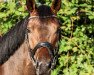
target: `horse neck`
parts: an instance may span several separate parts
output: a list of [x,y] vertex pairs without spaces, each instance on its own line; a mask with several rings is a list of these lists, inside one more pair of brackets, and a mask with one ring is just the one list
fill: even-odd
[[[0,68],[0,75],[37,75],[35,74],[36,72],[34,72],[35,71],[35,69],[30,58],[30,59],[29,52],[28,52],[28,47],[26,41],[23,42],[23,43],[18,49]],[[10,64],[11,64],[11,67],[10,67]],[[17,71],[20,70],[20,72]],[[3,73],[2,73],[3,72]],[[2,73],[2,74],[1,73]]]

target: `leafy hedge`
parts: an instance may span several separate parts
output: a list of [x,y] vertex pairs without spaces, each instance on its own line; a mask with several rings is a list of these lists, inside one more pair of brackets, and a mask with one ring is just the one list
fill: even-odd
[[[60,44],[59,55],[57,67],[52,71],[52,75],[94,75],[94,1],[92,0],[62,0],[62,7],[58,14],[58,18],[59,17],[62,24],[61,28],[62,30],[62,38]],[[11,1],[13,2],[4,3],[0,3],[0,35],[4,34],[18,21],[26,16],[27,14],[24,7],[25,3],[26,2],[14,1],[15,2]],[[49,4],[51,3],[50,1],[52,0],[46,0],[48,5]]]
[[24,7],[25,3],[20,1],[15,2],[17,1],[12,2],[14,1],[8,1],[10,2],[0,3],[0,35],[4,34],[17,22],[26,16],[25,5]]

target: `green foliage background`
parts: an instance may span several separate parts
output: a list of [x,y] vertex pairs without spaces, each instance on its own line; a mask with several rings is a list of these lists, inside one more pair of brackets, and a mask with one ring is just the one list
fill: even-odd
[[[92,0],[62,0],[62,5],[61,9],[58,14],[58,16],[62,24],[61,28],[62,30],[62,38],[60,44],[58,63],[56,69],[55,68],[52,72],[52,75],[94,75],[94,1]],[[25,9],[25,0],[21,1],[17,0],[9,0],[9,1],[4,3],[0,3],[0,36],[4,35],[11,27],[15,25],[15,23],[19,21],[27,15],[27,13]],[[50,5],[51,1],[52,0],[45,0],[47,1],[46,4]],[[37,0],[36,0],[37,2],[39,1]]]

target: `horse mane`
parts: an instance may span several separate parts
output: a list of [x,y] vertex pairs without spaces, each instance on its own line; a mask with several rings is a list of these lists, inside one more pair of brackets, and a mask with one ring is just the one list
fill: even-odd
[[28,16],[26,17],[24,18],[26,19],[24,19],[19,22],[13,27],[9,30],[9,32],[2,37],[0,41],[0,65],[1,65],[7,61],[11,55],[13,55],[15,52],[20,46],[24,41],[25,37],[26,29],[28,20]]

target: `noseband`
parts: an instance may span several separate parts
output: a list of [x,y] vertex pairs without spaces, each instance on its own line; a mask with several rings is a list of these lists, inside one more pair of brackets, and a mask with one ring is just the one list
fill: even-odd
[[51,56],[51,61],[53,59],[54,55],[54,53],[52,45],[48,42],[43,42],[39,43],[35,46],[33,50],[30,50],[30,55],[34,61],[35,63],[36,61],[34,58],[34,56],[36,52],[39,48],[43,47],[47,48],[48,51],[50,56]]
[[[50,44],[52,43],[46,42],[41,42],[37,44],[34,48],[35,49],[31,49],[30,47],[28,35],[28,29],[26,32],[26,37],[25,35],[26,38],[29,50],[29,55],[30,53],[31,61],[32,59],[36,69],[38,69],[37,62],[35,58],[34,57],[34,56],[38,49],[42,47],[47,48],[48,51],[50,56],[51,56],[51,70],[54,69],[55,66],[57,61],[58,55],[58,46],[54,48],[56,49],[53,49],[53,46]],[[45,16],[39,17],[41,16],[35,16],[29,17],[29,20],[35,18],[46,18],[55,17],[56,18],[58,16],[52,15],[50,16]]]

